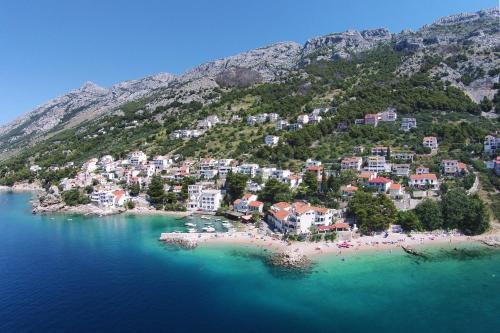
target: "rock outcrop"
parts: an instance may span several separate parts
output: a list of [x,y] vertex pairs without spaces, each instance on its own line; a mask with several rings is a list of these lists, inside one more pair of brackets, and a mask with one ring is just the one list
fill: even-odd
[[290,269],[306,270],[312,267],[312,262],[309,258],[299,251],[285,251],[281,252],[277,252],[270,256],[269,263],[273,266],[275,266]]
[[323,59],[348,58],[353,54],[361,52],[372,48],[382,42],[386,42],[392,39],[392,35],[386,28],[381,28],[379,29],[358,31],[352,30],[340,33],[334,33],[324,36],[316,37],[308,40],[304,45],[302,55],[304,57],[308,57],[315,54],[320,60]]

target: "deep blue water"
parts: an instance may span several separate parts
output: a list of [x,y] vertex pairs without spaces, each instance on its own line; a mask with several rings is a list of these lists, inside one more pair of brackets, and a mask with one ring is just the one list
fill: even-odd
[[350,257],[345,262],[336,257],[321,258],[311,274],[296,275],[271,269],[264,263],[262,250],[229,246],[212,246],[189,251],[174,250],[159,243],[157,239],[161,231],[178,229],[184,222],[170,217],[143,217],[117,216],[97,219],[65,216],[34,216],[30,214],[29,194],[0,194],[0,332],[288,332],[497,332],[500,324],[500,253],[476,247],[461,251],[433,250],[430,260],[422,261],[400,254],[381,254]]

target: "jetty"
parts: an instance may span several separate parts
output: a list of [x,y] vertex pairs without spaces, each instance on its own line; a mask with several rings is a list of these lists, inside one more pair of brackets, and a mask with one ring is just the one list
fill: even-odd
[[172,244],[180,247],[186,249],[193,249],[197,247],[198,245],[196,238],[192,237],[191,238],[189,234],[179,233],[161,233],[160,238],[159,240],[169,244]]

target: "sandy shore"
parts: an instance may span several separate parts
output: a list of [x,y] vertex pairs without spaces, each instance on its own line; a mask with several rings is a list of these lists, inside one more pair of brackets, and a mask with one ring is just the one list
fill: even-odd
[[479,236],[472,237],[454,233],[439,232],[427,233],[415,233],[410,237],[404,234],[394,233],[389,234],[385,239],[383,235],[377,236],[362,236],[348,242],[351,246],[348,248],[343,248],[338,245],[344,241],[327,242],[323,241],[319,242],[289,242],[284,241],[260,234],[254,230],[241,232],[213,233],[214,234],[203,233],[183,234],[183,236],[197,241],[199,246],[214,244],[230,244],[246,246],[254,246],[277,252],[291,251],[301,253],[309,257],[313,257],[327,255],[337,255],[352,254],[368,252],[382,252],[403,251],[401,246],[407,246],[418,249],[433,246],[470,243],[478,243],[485,237]]

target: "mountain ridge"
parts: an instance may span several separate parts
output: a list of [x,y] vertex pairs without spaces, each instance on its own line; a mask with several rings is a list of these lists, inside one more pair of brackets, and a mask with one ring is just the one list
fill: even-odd
[[[498,7],[471,13],[462,13],[444,17],[413,32],[406,30],[395,34],[384,28],[372,29],[359,31],[349,30],[310,38],[303,45],[295,42],[279,42],[201,64],[190,69],[180,75],[161,73],[134,80],[130,80],[117,83],[108,88],[101,87],[89,81],[82,86],[37,107],[33,110],[0,127],[0,149],[10,146],[14,148],[24,144],[36,137],[46,135],[59,128],[71,128],[88,119],[94,119],[120,109],[124,103],[152,96],[157,93],[163,94],[151,103],[150,107],[164,106],[175,100],[186,102],[196,101],[204,104],[211,101],[210,92],[219,87],[243,86],[278,80],[304,65],[319,61],[332,61],[339,58],[348,59],[353,54],[371,49],[382,43],[395,43],[397,47],[415,52],[399,71],[405,75],[412,74],[421,69],[422,59],[428,56],[429,50],[437,54],[458,40],[465,39],[474,41],[480,39],[480,43],[487,43],[490,48],[496,47],[500,44],[499,29],[490,23],[487,32],[479,29],[478,36],[469,36],[452,31],[442,31],[442,27],[450,27],[463,25],[472,26],[474,22],[485,22],[498,20],[499,14]],[[475,80],[467,87],[459,82],[453,84],[465,91],[476,101],[485,97],[492,98],[492,90],[487,87],[494,85],[495,78],[487,78],[483,76]],[[468,60],[469,65],[479,67],[483,72],[495,67],[497,62],[475,64]],[[459,70],[455,70],[455,82],[462,74]],[[448,72],[453,72],[451,69],[441,66]]]

